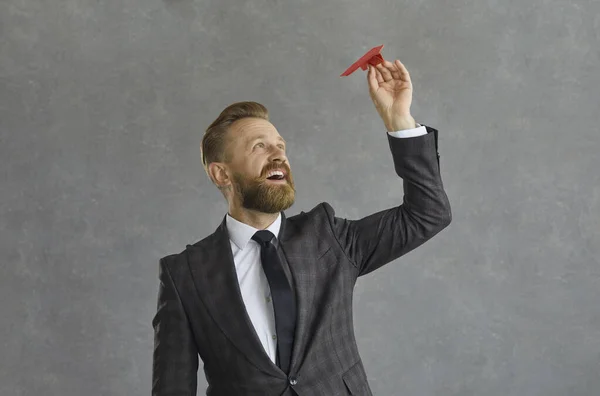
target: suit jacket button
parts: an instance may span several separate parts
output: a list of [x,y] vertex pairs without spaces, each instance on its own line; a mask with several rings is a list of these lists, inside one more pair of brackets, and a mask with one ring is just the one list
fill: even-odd
[[297,378],[293,376],[289,378],[289,382],[292,386],[297,384]]

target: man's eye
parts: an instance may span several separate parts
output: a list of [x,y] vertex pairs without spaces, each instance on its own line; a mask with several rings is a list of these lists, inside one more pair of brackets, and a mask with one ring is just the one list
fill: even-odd
[[[264,147],[264,143],[260,142],[262,143],[258,143],[253,147],[256,147],[260,145],[263,145]],[[285,146],[283,145],[279,145],[279,147],[283,150],[285,150]]]

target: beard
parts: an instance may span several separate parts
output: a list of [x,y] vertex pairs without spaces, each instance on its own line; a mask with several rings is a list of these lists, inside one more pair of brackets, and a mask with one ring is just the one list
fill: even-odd
[[245,179],[242,175],[234,174],[235,187],[234,185],[235,194],[242,207],[249,210],[272,214],[278,213],[291,207],[295,200],[295,189],[291,173],[287,173],[284,183],[273,183],[266,179],[259,178],[257,179]]

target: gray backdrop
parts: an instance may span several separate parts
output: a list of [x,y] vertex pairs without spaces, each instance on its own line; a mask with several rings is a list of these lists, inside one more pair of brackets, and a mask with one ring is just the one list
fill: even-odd
[[[153,338],[151,319],[156,311],[159,257],[179,251],[215,231],[227,210],[226,202],[202,170],[198,147],[205,129],[227,104],[250,99],[266,105],[280,134],[286,138],[298,197],[288,216],[307,211],[324,200],[332,204],[338,216],[356,219],[401,203],[402,181],[396,176],[383,125],[368,95],[365,71],[341,79],[339,75],[368,49],[384,43],[383,57],[403,60],[414,80],[413,114],[417,121],[438,128],[442,175],[453,210],[453,223],[425,245],[358,281],[355,291],[355,324],[359,346],[374,395],[594,396],[600,394],[600,197],[599,74],[600,4],[596,1],[343,1],[136,0],[116,1],[72,0],[50,1],[4,0],[0,2],[0,122],[2,162],[0,312],[0,395],[146,395],[150,393]],[[199,395],[207,387],[201,365]]]

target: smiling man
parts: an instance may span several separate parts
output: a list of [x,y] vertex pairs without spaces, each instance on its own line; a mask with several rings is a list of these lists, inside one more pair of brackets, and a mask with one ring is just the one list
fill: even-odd
[[440,177],[437,130],[417,124],[411,115],[412,85],[408,72],[400,60],[369,67],[367,74],[370,95],[385,126],[396,174],[403,180],[404,197],[398,197],[399,205],[356,220],[336,217],[334,209],[325,201],[308,211],[288,218],[283,211],[294,205],[295,187],[284,140],[269,120],[267,109],[257,102],[239,102],[227,107],[208,128],[202,141],[202,161],[209,178],[221,191],[230,208],[215,232],[178,253],[160,258],[158,308],[152,322],[155,333],[152,394],[156,396],[196,396],[199,357],[203,363],[208,386],[207,396],[267,396],[296,395],[305,396],[372,395],[354,335],[352,316],[352,294],[357,278],[397,259],[426,242],[451,223],[451,208]]
[[[289,162],[286,156],[286,143],[274,126],[268,120],[268,112],[262,105],[252,102],[233,104],[221,114],[233,118],[239,117],[237,113],[232,116],[233,111],[251,115],[234,121],[229,127],[229,131],[217,137],[214,129],[208,128],[211,133],[204,136],[204,160],[206,161],[209,153],[220,152],[220,147],[214,150],[212,145],[224,144],[224,153],[236,153],[223,161],[224,166],[210,158],[209,176],[222,192],[229,203],[229,215],[239,221],[258,229],[265,229],[278,217],[280,212],[292,206],[295,199],[295,189]],[[213,121],[212,128],[222,127],[224,120]],[[211,139],[227,136],[227,141],[214,143]]]

